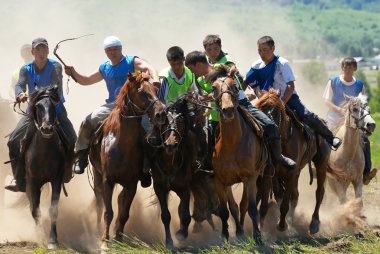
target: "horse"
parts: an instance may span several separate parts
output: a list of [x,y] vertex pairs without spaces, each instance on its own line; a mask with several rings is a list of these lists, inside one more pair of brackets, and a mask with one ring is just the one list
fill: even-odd
[[180,228],[175,235],[178,240],[182,240],[188,237],[188,229],[191,219],[189,206],[190,202],[191,183],[197,150],[195,139],[197,138],[195,133],[192,129],[192,122],[190,119],[190,111],[187,105],[189,102],[185,95],[178,98],[174,103],[167,106],[167,119],[161,128],[160,133],[162,144],[157,147],[152,147],[151,167],[152,169],[153,187],[159,202],[161,209],[161,219],[165,229],[165,243],[168,248],[173,248],[173,241],[171,235],[170,226],[171,216],[168,207],[168,195],[170,191],[174,191],[180,198],[180,203],[178,208],[178,212],[180,220]]
[[360,96],[356,97],[345,96],[345,101],[342,107],[345,109],[345,116],[340,124],[339,123],[335,130],[336,136],[342,139],[342,146],[336,151],[332,151],[328,162],[329,168],[327,176],[329,185],[333,191],[338,197],[341,204],[345,203],[347,201],[346,192],[351,182],[355,192],[355,198],[362,198],[364,162],[363,142],[362,135],[371,135],[375,129],[376,125],[374,120],[370,114],[370,110],[367,104],[367,98],[361,94]]
[[[259,175],[266,166],[266,159],[268,155],[262,140],[245,119],[250,117],[248,112],[238,106],[238,89],[233,78],[237,68],[226,69],[228,68],[221,68],[211,73],[209,78],[212,83],[213,93],[215,100],[217,109],[220,113],[219,127],[219,131],[216,135],[217,138],[212,160],[214,171],[215,186],[220,202],[219,211],[219,215],[222,221],[222,237],[228,239],[229,235],[228,226],[228,222],[229,212],[227,207],[228,195],[231,185],[242,182],[244,186],[244,194],[247,195],[241,199],[248,203],[248,212],[252,221],[253,231],[253,237],[257,244],[262,244],[261,235],[258,227],[256,201],[255,203],[257,189],[256,182]],[[236,225],[236,232],[237,236],[244,234],[242,226],[237,220]]]
[[58,85],[37,90],[30,95],[29,108],[30,106],[30,116],[32,120],[31,124],[35,126],[37,130],[33,135],[29,144],[25,149],[26,191],[27,196],[30,204],[31,212],[37,226],[40,224],[40,208],[39,210],[41,191],[41,187],[46,183],[50,182],[52,190],[50,213],[51,225],[48,247],[52,249],[58,245],[57,234],[57,228],[58,204],[63,183],[69,181],[71,177],[71,168],[74,158],[74,153],[73,149],[67,150],[60,131],[57,126],[59,123],[56,111],[56,108],[60,100],[59,90]]
[[128,78],[117,97],[115,102],[116,106],[111,112],[103,126],[103,137],[99,143],[91,148],[90,158],[94,168],[94,192],[95,192],[99,227],[101,220],[100,214],[103,209],[102,201],[105,207],[104,215],[103,232],[101,242],[101,248],[106,250],[109,239],[110,225],[113,219],[112,198],[115,185],[120,184],[123,188],[118,197],[118,214],[115,227],[116,231],[115,239],[121,241],[122,239],[124,226],[129,218],[129,211],[136,192],[138,180],[142,172],[144,155],[143,144],[144,140],[143,135],[143,130],[141,126],[141,116],[148,115],[153,124],[162,124],[165,118],[165,106],[157,97],[157,88],[149,82],[150,75],[144,73],[136,74],[128,73]]
[[[316,204],[309,227],[310,233],[314,234],[318,232],[320,223],[319,216],[319,211],[325,191],[324,184],[326,177],[327,164],[331,149],[325,140],[311,131],[307,126],[303,125],[287,114],[285,106],[279,95],[278,91],[271,89],[262,95],[260,99],[256,102],[256,106],[269,116],[278,126],[281,134],[282,150],[284,155],[290,158],[296,162],[296,168],[290,171],[280,166],[276,167],[272,181],[275,196],[278,201],[282,198],[280,209],[280,219],[277,225],[278,231],[285,231],[287,228],[286,216],[289,210],[289,201],[291,205],[291,213],[293,218],[295,209],[298,203],[299,194],[298,187],[298,182],[301,171],[308,163],[311,180],[312,184],[313,174],[311,167],[311,160],[316,168],[317,185],[316,196]],[[271,176],[265,175],[263,181],[268,182],[262,185],[264,196],[261,198],[265,200],[269,198],[270,179],[268,180]],[[260,226],[263,227],[266,213],[268,209],[267,203],[263,203],[260,209]]]

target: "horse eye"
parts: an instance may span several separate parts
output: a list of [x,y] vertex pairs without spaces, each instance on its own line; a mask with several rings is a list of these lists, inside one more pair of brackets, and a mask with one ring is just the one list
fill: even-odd
[[359,111],[357,108],[353,108],[353,112],[355,112],[355,113]]

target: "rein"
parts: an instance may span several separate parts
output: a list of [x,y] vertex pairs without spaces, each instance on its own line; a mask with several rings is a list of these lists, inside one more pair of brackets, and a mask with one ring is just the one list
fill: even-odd
[[[145,109],[140,108],[139,106],[132,102],[132,101],[129,96],[129,93],[126,94],[127,100],[127,105],[130,106],[131,109],[134,115],[131,115],[131,116],[123,114],[122,112],[120,113],[123,118],[128,119],[135,118],[139,118],[148,113],[148,112],[159,99],[157,98],[151,102],[147,108]],[[136,109],[142,113],[138,115],[135,110]],[[128,108],[128,107],[124,105],[123,108],[129,109]]]

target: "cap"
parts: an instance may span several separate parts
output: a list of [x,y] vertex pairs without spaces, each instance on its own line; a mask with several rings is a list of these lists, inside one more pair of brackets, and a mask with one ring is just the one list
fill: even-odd
[[104,43],[104,49],[111,47],[118,46],[122,46],[121,42],[119,38],[115,36],[109,36],[105,38]]
[[37,47],[38,45],[42,44],[48,47],[48,43],[46,39],[44,38],[39,37],[39,38],[34,39],[32,42],[32,47],[33,49]]

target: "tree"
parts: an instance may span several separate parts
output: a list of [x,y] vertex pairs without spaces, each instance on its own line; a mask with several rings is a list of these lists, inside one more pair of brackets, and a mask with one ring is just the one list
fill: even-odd
[[369,104],[373,112],[380,112],[380,71],[377,71],[377,87],[375,88],[373,92],[373,96]]
[[358,70],[355,75],[357,79],[362,81],[364,85],[366,92],[367,98],[368,96],[368,101],[370,101],[372,97],[372,92],[370,88],[369,84],[365,75],[363,71],[362,70]]

